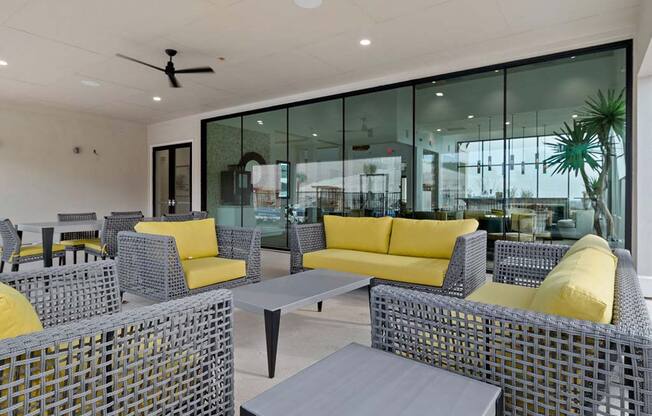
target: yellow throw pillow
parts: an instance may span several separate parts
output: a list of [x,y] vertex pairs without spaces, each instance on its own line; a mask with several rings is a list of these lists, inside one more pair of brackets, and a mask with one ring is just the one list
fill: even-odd
[[450,259],[458,237],[476,231],[478,227],[478,221],[474,219],[456,220],[446,221],[401,219],[396,218],[393,223],[389,254],[406,256]]
[[535,311],[578,319],[592,321],[598,323],[610,323],[612,319],[614,296],[615,277],[617,262],[616,256],[601,249],[592,247],[588,247],[569,256],[565,256],[556,267],[552,270],[541,284],[533,298],[530,309]]
[[606,252],[611,254],[612,252],[608,242],[604,239],[596,235],[591,234],[587,234],[573,244],[570,249],[566,252],[565,257],[570,256],[586,248],[592,247]]
[[180,259],[184,260],[196,258],[215,257],[218,255],[218,247],[215,224],[215,220],[212,218],[201,220],[197,220],[178,222],[140,222],[135,226],[135,230],[140,233],[173,236],[175,240]]
[[392,223],[392,217],[373,218],[371,217],[345,217],[326,215],[324,221],[327,248],[332,249],[344,249],[371,252],[382,253],[386,254],[388,250]]
[[33,307],[24,295],[7,285],[0,282],[0,339],[6,339],[43,330],[43,327],[36,312]]

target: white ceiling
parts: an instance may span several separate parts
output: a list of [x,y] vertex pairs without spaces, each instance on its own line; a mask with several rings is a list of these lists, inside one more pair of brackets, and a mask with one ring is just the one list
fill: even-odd
[[[515,55],[532,52],[534,46],[563,50],[568,45],[589,44],[631,37],[635,32],[640,0],[325,0],[318,9],[302,9],[286,0],[0,0],[0,58],[8,62],[9,66],[0,66],[0,101],[33,102],[147,123],[268,99],[426,68],[442,68],[442,62],[475,65],[485,59],[485,63],[509,50]],[[181,52],[175,60],[177,68],[211,65],[217,74],[179,75],[184,88],[172,90],[161,73],[115,57],[118,52],[161,66],[165,63],[164,48],[176,48]],[[95,80],[102,85],[96,88],[83,86],[80,80]],[[357,43],[363,37],[372,39],[372,46],[364,48]],[[154,94],[163,97],[161,102],[152,102]]]

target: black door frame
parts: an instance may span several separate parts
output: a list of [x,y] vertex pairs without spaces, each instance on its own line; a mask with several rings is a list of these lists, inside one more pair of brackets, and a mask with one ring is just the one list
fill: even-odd
[[[169,157],[168,162],[169,166],[168,173],[168,191],[169,199],[171,200],[175,199],[175,175],[176,155],[175,150],[182,148],[190,148],[189,173],[189,189],[190,207],[192,211],[192,141],[185,142],[158,146],[152,146],[152,215],[156,216],[156,152],[161,151],[168,150]],[[175,213],[175,206],[170,206],[168,211],[171,213]]]

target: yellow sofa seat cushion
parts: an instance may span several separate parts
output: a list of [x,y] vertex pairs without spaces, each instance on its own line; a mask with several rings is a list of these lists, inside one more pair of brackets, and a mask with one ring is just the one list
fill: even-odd
[[474,232],[478,227],[478,221],[474,219],[444,221],[432,220],[417,220],[396,218],[393,222],[391,238],[389,250],[389,254],[395,255],[447,259],[451,258],[457,238],[462,235]]
[[43,330],[43,327],[36,312],[31,304],[25,296],[16,290],[6,284],[0,283],[0,339],[6,339]]
[[544,280],[533,298],[530,309],[540,312],[601,323],[610,323],[612,319],[614,297],[615,275],[617,263],[617,257],[598,248],[588,247],[569,256],[565,256]]
[[386,253],[388,252],[392,221],[391,217],[374,218],[368,217],[345,217],[326,215],[324,219],[326,242],[327,249],[337,249],[354,250],[377,253]]
[[98,238],[91,238],[87,239],[83,239],[63,240],[58,243],[66,247],[83,246],[87,244],[94,244],[99,245],[100,243],[100,239]]
[[187,284],[189,289],[195,289],[239,278],[246,276],[246,262],[243,260],[236,260],[214,257],[205,257],[207,258],[190,259],[181,261]]
[[467,295],[466,300],[487,304],[491,304],[520,309],[528,309],[537,290],[536,288],[526,287],[517,285],[492,282],[487,282],[468,296]]
[[[25,245],[21,247],[19,255],[20,257],[37,256],[43,255],[43,249],[42,245],[38,244],[39,245]],[[64,245],[58,244],[52,244],[52,253],[58,253],[66,250]],[[10,259],[10,262],[17,255],[13,254]],[[0,248],[0,254],[2,251]]]
[[326,249],[304,254],[303,259],[304,267],[312,269],[325,269],[373,276],[378,278],[402,282],[441,287],[450,261],[443,259],[436,259],[417,257],[399,256],[350,250],[334,249]]
[[197,220],[178,222],[140,222],[135,226],[135,230],[140,233],[163,235],[174,237],[179,255],[181,260],[194,259],[208,257],[214,257],[218,255],[218,246],[214,218],[209,218],[202,220]]
[[578,252],[587,248],[593,248],[598,249],[606,253],[611,254],[611,248],[606,240],[596,235],[591,234],[587,234],[573,244],[570,248],[566,253],[564,257],[568,257]]

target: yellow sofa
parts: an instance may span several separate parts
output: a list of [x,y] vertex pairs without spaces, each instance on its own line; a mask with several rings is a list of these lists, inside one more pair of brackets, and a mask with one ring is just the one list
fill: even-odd
[[291,235],[291,272],[295,273],[308,269],[326,269],[374,276],[374,283],[389,283],[459,296],[464,296],[483,283],[486,269],[486,232],[477,230],[478,223],[475,219],[446,221],[430,220],[417,220],[386,217],[381,218],[325,216],[323,224],[294,225]]

